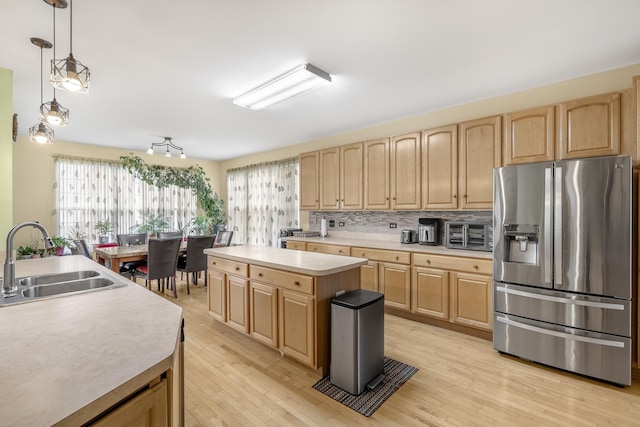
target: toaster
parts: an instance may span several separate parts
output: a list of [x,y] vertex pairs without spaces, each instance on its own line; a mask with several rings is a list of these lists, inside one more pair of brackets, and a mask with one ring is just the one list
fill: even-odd
[[418,242],[418,238],[417,231],[415,230],[402,230],[401,233],[401,243],[408,244],[412,243],[416,243]]

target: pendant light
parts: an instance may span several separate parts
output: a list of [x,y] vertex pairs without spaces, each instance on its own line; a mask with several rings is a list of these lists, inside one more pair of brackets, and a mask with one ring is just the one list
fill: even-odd
[[[53,100],[49,102],[41,104],[40,113],[41,121],[45,121],[50,124],[56,126],[67,126],[69,119],[69,110],[63,107],[56,101],[55,92],[56,87],[54,84],[54,93]],[[44,1],[53,6],[53,47],[54,59],[55,57],[56,33],[55,17],[56,8],[66,8],[67,5],[66,0],[46,0]],[[52,64],[56,60],[52,59]]]
[[[72,34],[73,22],[72,24],[73,11],[72,0],[70,0],[70,52],[68,57],[64,59],[57,59],[54,52],[54,58],[51,62],[51,82],[54,87],[64,90],[76,93],[89,93],[90,74],[89,69],[80,62],[75,59],[72,52]],[[66,8],[66,0],[43,0],[47,3],[57,7],[63,6],[55,6],[59,3],[63,3]],[[55,36],[54,38],[54,46],[55,44]]]
[[[55,140],[54,133],[55,132],[41,121],[29,129],[30,141],[42,144],[52,144]],[[31,43],[40,48],[40,75],[40,100],[42,106],[43,90],[43,47],[48,49],[52,47],[51,43],[45,40],[38,38],[31,38]]]

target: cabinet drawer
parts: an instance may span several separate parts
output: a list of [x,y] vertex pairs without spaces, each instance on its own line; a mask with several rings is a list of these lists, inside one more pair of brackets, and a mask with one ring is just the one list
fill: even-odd
[[350,247],[347,246],[337,245],[321,244],[315,243],[307,243],[307,251],[313,252],[317,252],[338,255],[350,256]]
[[405,264],[410,264],[410,252],[402,252],[386,250],[373,249],[367,248],[353,247],[351,250],[351,256],[365,258],[369,260]]
[[208,256],[208,268],[218,270],[230,274],[246,277],[248,276],[248,264],[220,258],[216,257]]
[[250,275],[251,279],[261,282],[271,284],[278,287],[293,290],[308,294],[313,295],[314,291],[314,282],[313,277],[304,275],[277,270],[259,266],[251,265]]
[[492,261],[487,259],[468,258],[437,255],[425,254],[419,254],[413,253],[413,266],[437,268],[458,271],[492,275]]
[[299,250],[306,250],[306,243],[301,241],[295,241],[287,240],[286,244],[286,248],[288,249]]

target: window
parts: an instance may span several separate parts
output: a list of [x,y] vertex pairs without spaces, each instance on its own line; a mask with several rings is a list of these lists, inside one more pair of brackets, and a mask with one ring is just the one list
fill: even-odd
[[246,244],[277,247],[280,228],[299,226],[299,165],[297,157],[280,161],[250,166],[229,170],[227,181],[228,225],[230,230],[234,232],[234,242],[240,244]]
[[168,222],[170,230],[179,230],[195,216],[197,211],[197,199],[190,189],[185,189],[174,186],[161,189],[144,183],[122,168],[120,163],[62,158],[57,158],[55,162],[56,218],[58,235],[73,237],[80,233],[86,235],[89,240],[98,240],[94,227],[98,221],[109,219],[113,225],[112,233],[131,233],[141,224],[145,213],[164,218]]

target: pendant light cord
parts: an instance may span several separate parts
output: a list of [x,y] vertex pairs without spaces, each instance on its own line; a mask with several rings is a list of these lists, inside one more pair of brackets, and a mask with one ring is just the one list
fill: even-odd
[[43,46],[40,46],[41,52],[41,64],[40,68],[41,74],[40,82],[41,90],[41,106],[43,103]]
[[[56,18],[55,20],[56,13],[56,9],[55,2],[52,3],[53,11],[53,57],[52,64],[55,70],[56,50]],[[55,90],[56,88],[54,84],[53,87],[53,98],[55,102]]]
[[73,21],[73,8],[72,4],[73,0],[70,0],[70,53],[72,56],[72,40],[73,24],[72,19]]

